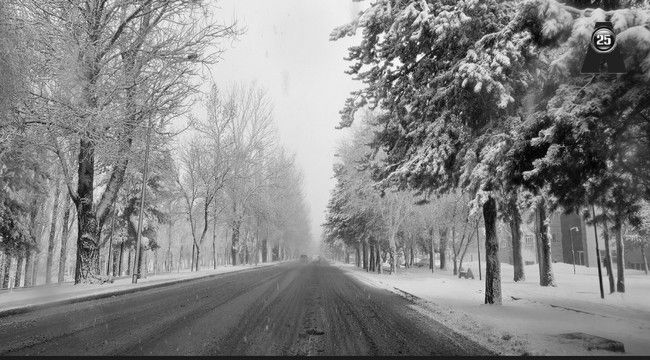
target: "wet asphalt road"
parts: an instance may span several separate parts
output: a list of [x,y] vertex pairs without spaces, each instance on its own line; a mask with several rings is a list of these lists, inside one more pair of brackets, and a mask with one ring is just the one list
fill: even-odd
[[370,287],[351,278],[335,267],[322,263],[304,264],[293,262],[241,272],[220,275],[155,289],[109,298],[61,306],[0,318],[0,355],[484,355],[490,352],[475,343],[455,333],[433,320],[421,318],[408,301],[388,291]]

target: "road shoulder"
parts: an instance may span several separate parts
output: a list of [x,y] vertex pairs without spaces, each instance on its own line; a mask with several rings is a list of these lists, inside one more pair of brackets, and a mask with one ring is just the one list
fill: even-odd
[[[511,324],[510,318],[519,316],[521,321],[532,325],[536,322],[548,322],[552,324],[559,315],[568,318],[576,314],[569,314],[563,309],[547,309],[538,304],[534,304],[537,308],[531,310],[543,319],[527,318],[530,313],[529,304],[523,304],[513,301],[498,307],[478,303],[477,297],[473,296],[469,299],[458,299],[458,301],[477,301],[470,311],[464,311],[468,306],[454,306],[448,301],[444,302],[427,295],[437,290],[429,288],[435,284],[427,282],[414,282],[406,286],[402,286],[404,274],[397,277],[370,273],[346,264],[332,263],[350,276],[368,285],[388,290],[408,300],[413,304],[413,308],[424,317],[434,320],[500,355],[615,355],[620,354],[602,350],[589,349],[579,343],[566,341],[558,342],[557,336],[561,331],[543,331],[533,332],[523,331],[524,327]],[[502,318],[500,324],[485,319],[487,318]],[[439,296],[455,297],[459,295],[454,293]],[[454,281],[450,280],[437,279],[437,281]]]
[[16,289],[12,291],[4,290],[0,294],[0,318],[58,306],[129,294],[133,293],[211,277],[245,271],[250,271],[264,267],[276,265],[280,262],[274,262],[256,265],[221,267],[193,272],[169,273],[151,276],[145,279],[141,279],[137,284],[131,284],[131,278],[118,279],[114,283],[86,285],[74,285],[70,283],[24,289]]

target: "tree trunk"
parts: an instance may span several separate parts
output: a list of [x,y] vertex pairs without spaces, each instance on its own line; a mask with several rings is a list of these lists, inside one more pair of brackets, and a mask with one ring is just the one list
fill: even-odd
[[10,277],[10,272],[12,265],[12,257],[10,252],[9,249],[5,249],[4,252],[3,275],[2,284],[2,288],[7,288],[9,287]]
[[[462,252],[460,255],[459,262],[459,268],[462,268],[463,262],[468,248],[471,243],[472,238],[472,234],[470,232],[470,236],[468,237]],[[460,274],[459,275],[460,277]]]
[[155,251],[154,249],[154,254],[153,269],[153,273],[155,276],[158,272],[158,249],[156,249]]
[[361,267],[361,248],[360,250],[361,245],[359,241],[355,249],[355,263],[356,267]]
[[542,200],[538,205],[539,222],[538,226],[539,232],[541,252],[540,256],[541,262],[540,285],[543,286],[556,286],[552,270],[551,243],[548,234],[548,226],[546,222],[546,212],[545,201]]
[[[462,264],[463,266],[464,254],[459,257],[459,269],[463,269]],[[458,275],[460,279],[460,272]]]
[[381,247],[378,243],[375,250],[376,254],[376,259],[375,261],[377,269],[377,271],[380,275],[382,273],[382,269],[381,252]]
[[264,263],[268,262],[268,239],[265,237],[262,241],[262,262]]
[[114,277],[118,277],[122,274],[120,274],[118,269],[119,265],[119,263],[122,259],[121,254],[121,250],[116,249],[113,253],[112,261],[111,266],[111,272]]
[[58,283],[61,283],[65,281],[65,271],[67,259],[67,246],[70,227],[73,225],[70,222],[71,215],[73,208],[73,203],[71,199],[66,195],[66,209],[63,218],[62,224],[61,243],[61,247],[59,260],[58,279]]
[[368,264],[367,243],[367,239],[364,239],[362,243],[362,255],[363,269],[367,271],[368,271]]
[[35,285],[35,280],[33,276],[34,272],[33,261],[34,257],[34,253],[29,249],[26,250],[25,261],[25,267],[24,286],[27,287],[34,285]]
[[2,280],[4,279],[5,269],[4,267],[6,255],[5,257],[4,249],[3,251],[0,251],[0,290],[2,287]]
[[58,183],[54,186],[56,186],[54,198],[54,202],[52,210],[51,224],[50,231],[48,241],[46,263],[46,272],[45,283],[50,285],[51,281],[55,242],[57,229],[57,225],[59,204],[61,195],[61,187]]
[[434,244],[433,233],[431,230],[430,234],[429,245],[428,249],[429,255],[429,267],[432,272],[434,272],[434,267],[435,269],[434,262]]
[[133,260],[132,255],[133,252],[131,248],[129,248],[128,257],[127,268],[126,275],[131,275],[132,264]]
[[375,247],[374,243],[370,243],[369,256],[369,271],[375,272]]
[[644,269],[645,275],[648,275],[648,264],[645,249],[646,251],[646,246],[644,243],[641,247],[641,252],[644,263]]
[[124,242],[123,241],[120,245],[120,250],[118,268],[118,276],[122,276],[123,275],[122,271],[123,267],[124,246]]
[[616,291],[623,293],[625,292],[624,273],[625,258],[624,253],[624,246],[622,236],[622,228],[623,222],[618,216],[615,220],[615,224],[614,228],[616,237],[617,261],[617,274]]
[[390,273],[391,275],[395,275],[396,271],[396,243],[395,236],[394,234],[390,237],[389,242],[389,257]]
[[414,264],[414,252],[413,245],[411,245],[410,248],[410,258],[409,262],[410,261],[409,265],[412,267]]
[[490,196],[483,206],[483,212],[485,227],[486,266],[485,301],[486,304],[502,304],[500,265],[498,253],[499,249],[499,242],[497,237],[496,226],[497,216],[496,201]]
[[[115,260],[113,244],[113,237],[115,230],[115,218],[114,205],[113,207],[111,217],[111,226],[108,247],[107,255],[106,276],[114,276],[114,264]],[[110,270],[113,269],[113,271]]]
[[140,259],[138,262],[140,266],[139,267],[139,272],[138,277],[147,278],[148,274],[148,264],[149,266],[148,259],[148,252],[143,248],[141,248],[140,255]]
[[458,275],[458,267],[457,256],[454,252],[453,257],[453,275]]
[[192,243],[192,250],[190,260],[190,271],[193,271],[194,267],[195,249],[195,245],[196,244]]
[[33,286],[37,285],[38,278],[37,278],[40,260],[40,255],[37,251],[33,256],[33,263],[31,276],[32,278],[32,284]]
[[182,243],[179,250],[178,265],[177,271],[180,272],[182,265],[182,255],[183,247]]
[[196,246],[196,256],[195,267],[195,271],[197,271],[197,273],[200,269],[200,262],[199,264],[200,256],[200,247],[198,246]]
[[196,270],[194,271],[198,271],[201,270],[201,265],[203,265],[200,261],[199,263],[199,259],[201,259],[201,247],[197,245],[196,248]]
[[84,139],[80,139],[80,150],[78,158],[78,192],[77,213],[78,226],[77,245],[77,250],[75,272],[75,284],[88,281],[96,276],[99,272],[99,246],[100,230],[93,204],[94,176],[94,168],[95,164],[94,155],[94,146],[90,140]]
[[538,207],[535,207],[535,218],[534,222],[535,236],[535,252],[538,269],[539,274],[543,273],[542,272],[541,247],[539,223],[540,224],[539,218],[540,216],[539,214]]
[[447,239],[447,228],[442,228],[439,230],[440,238],[439,252],[440,260],[440,269],[446,269],[446,261]]
[[241,221],[237,220],[234,220],[232,226],[231,250],[231,261],[233,266],[237,265],[237,254],[238,256],[237,248],[239,244],[239,240],[240,230]]
[[457,264],[458,249],[456,248],[455,227],[452,227],[452,251],[453,271],[453,275],[458,275],[458,262]]
[[18,263],[17,261],[17,266],[15,274],[15,278],[14,287],[16,288],[20,287],[21,282],[22,278],[24,261],[24,252],[20,251],[18,256],[17,257]]
[[[45,211],[40,209],[46,205],[42,203],[42,198],[37,194],[33,194],[29,208],[29,232],[35,243],[36,248],[33,253],[30,248],[26,248],[25,261],[24,286],[30,286],[35,285],[36,280],[35,277],[34,259],[40,250],[39,242],[41,235],[40,231],[43,227],[38,225],[38,217],[43,215]],[[38,170],[35,167],[32,179],[35,180],[35,177]],[[55,197],[53,201],[55,208],[57,205],[57,198]],[[56,216],[51,220],[56,223]]]
[[515,200],[517,198],[513,198],[509,203],[511,217],[510,222],[510,229],[512,240],[513,262],[514,273],[513,280],[514,282],[525,281],[524,264],[522,255],[521,232],[521,216]]
[[610,242],[608,225],[606,219],[603,219],[602,223],[604,228],[603,234],[605,250],[605,267],[607,271],[609,283],[610,293],[614,293],[616,291],[613,271],[612,270],[612,266],[610,246]]
[[215,269],[215,271],[217,266],[216,253],[216,235],[213,235],[212,250],[212,255],[213,269]]

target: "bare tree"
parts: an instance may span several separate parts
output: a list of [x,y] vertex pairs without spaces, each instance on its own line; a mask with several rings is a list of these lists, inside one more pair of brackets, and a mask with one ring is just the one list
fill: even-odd
[[250,210],[250,202],[260,190],[264,188],[264,182],[254,176],[257,170],[263,166],[268,150],[274,146],[276,138],[272,120],[272,109],[268,98],[264,90],[252,84],[239,83],[232,86],[221,97],[221,114],[227,121],[227,130],[232,143],[232,174],[229,178],[225,188],[226,194],[230,200],[231,244],[231,263],[236,266],[240,245],[240,230],[246,216],[252,214]]
[[[229,169],[222,169],[217,176],[214,166],[219,166],[223,164],[213,165],[210,156],[205,145],[200,138],[193,138],[184,150],[181,156],[181,160],[183,175],[178,181],[185,203],[188,220],[190,224],[193,243],[193,247],[192,270],[198,270],[198,262],[201,246],[207,233],[209,226],[209,218],[211,205],[221,188],[222,188]],[[199,231],[199,219],[203,219],[203,228]]]
[[[51,69],[65,69],[51,72],[54,76],[46,82],[49,91],[32,95],[48,104],[55,104],[69,116],[61,117],[68,120],[56,122],[60,135],[78,142],[77,181],[73,181],[70,168],[62,161],[62,165],[69,193],[77,209],[78,225],[76,283],[99,278],[99,242],[101,230],[124,179],[124,175],[135,143],[144,133],[143,125],[150,121],[159,128],[168,120],[186,112],[191,104],[191,96],[197,92],[198,65],[212,63],[218,59],[221,50],[213,46],[218,40],[236,35],[235,25],[223,25],[206,15],[207,2],[187,0],[157,2],[150,0],[135,2],[124,0],[85,0],[81,4],[53,1],[33,1],[26,5],[25,17],[34,21],[40,36],[41,51],[47,55]],[[98,204],[94,202],[97,179],[103,191]],[[50,119],[46,123],[56,123]]]

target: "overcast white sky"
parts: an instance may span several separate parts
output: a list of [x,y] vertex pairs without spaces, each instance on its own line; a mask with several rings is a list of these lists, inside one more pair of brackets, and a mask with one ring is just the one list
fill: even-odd
[[311,210],[311,229],[315,240],[320,240],[321,228],[330,191],[333,186],[332,171],[334,149],[343,132],[334,128],[339,122],[339,111],[350,91],[359,86],[344,73],[348,65],[343,59],[347,53],[347,48],[354,43],[352,39],[345,39],[334,42],[329,42],[329,35],[332,29],[350,21],[361,5],[349,0],[225,0],[218,3],[221,10],[217,12],[227,19],[235,17],[248,31],[227,50],[222,61],[213,67],[212,75],[218,84],[226,85],[231,82],[256,80],[258,84],[266,88],[274,105],[274,115],[284,147],[296,154],[298,162],[304,173],[304,191]]

